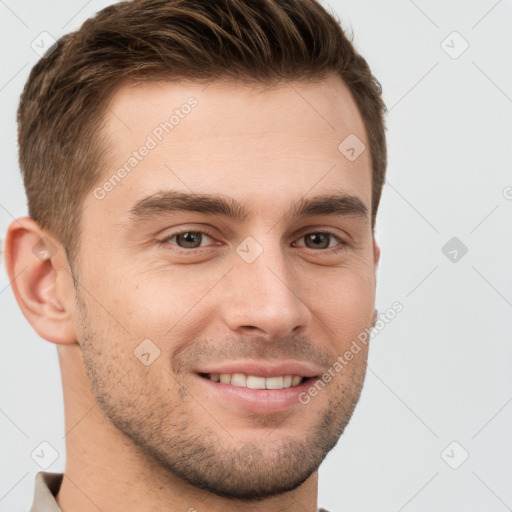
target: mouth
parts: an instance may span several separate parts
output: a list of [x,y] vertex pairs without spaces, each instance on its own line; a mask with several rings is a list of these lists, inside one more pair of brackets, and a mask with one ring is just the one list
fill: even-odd
[[305,377],[298,375],[283,375],[266,377],[255,375],[247,375],[243,373],[199,373],[199,376],[210,380],[217,383],[227,384],[236,387],[247,388],[255,390],[261,390],[268,389],[277,390],[294,387],[298,386],[305,381],[315,377]]
[[304,405],[299,399],[302,394],[317,381],[321,373],[320,369],[311,367],[308,363],[299,363],[293,362],[273,364],[264,364],[260,362],[233,362],[214,367],[197,369],[195,372],[197,380],[206,394],[207,400],[217,401],[218,408],[232,412],[249,411],[253,413],[268,414],[292,409],[303,410]]

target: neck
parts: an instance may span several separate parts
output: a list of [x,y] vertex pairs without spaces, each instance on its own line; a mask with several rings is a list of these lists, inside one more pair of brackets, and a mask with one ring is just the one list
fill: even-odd
[[249,512],[273,512],[298,509],[305,512],[317,512],[318,471],[314,473],[298,488],[280,495],[253,501],[243,501],[220,497],[207,491],[194,487],[163,467],[114,426],[102,413],[89,389],[78,345],[58,347],[64,392],[66,439],[66,463],[63,480],[56,498],[57,503],[61,509],[76,512],[106,511],[113,512],[122,512],[135,509],[139,512],[195,511],[224,512],[240,511]]

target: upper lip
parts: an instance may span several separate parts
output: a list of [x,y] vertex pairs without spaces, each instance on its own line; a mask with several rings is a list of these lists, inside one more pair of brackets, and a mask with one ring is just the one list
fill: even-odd
[[273,377],[289,375],[296,375],[305,378],[314,377],[320,374],[322,371],[310,363],[298,361],[265,361],[245,360],[243,361],[233,361],[207,365],[203,367],[195,369],[195,373],[212,374],[231,374],[238,373],[255,376],[264,377]]

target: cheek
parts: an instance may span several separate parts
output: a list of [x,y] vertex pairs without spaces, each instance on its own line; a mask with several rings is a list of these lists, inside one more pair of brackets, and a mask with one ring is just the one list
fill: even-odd
[[169,340],[174,338],[186,327],[188,339],[194,334],[195,324],[199,316],[204,329],[205,307],[212,302],[214,295],[211,291],[222,276],[216,269],[208,272],[194,272],[187,269],[172,270],[168,267],[156,270],[152,269],[147,271],[136,269],[125,273],[119,283],[118,291],[110,303],[113,315],[121,321],[134,339],[142,340],[146,338],[153,339],[163,351]]
[[375,295],[375,283],[373,269],[361,269],[345,268],[334,271],[323,279],[316,279],[316,285],[307,287],[307,292],[304,296],[308,297],[307,304],[310,310],[314,313],[314,317],[329,338],[336,338],[337,342],[350,342],[361,332],[370,325],[373,315]]

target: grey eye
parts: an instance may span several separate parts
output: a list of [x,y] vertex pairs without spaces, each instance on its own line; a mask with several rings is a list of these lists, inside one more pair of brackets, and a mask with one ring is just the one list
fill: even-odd
[[195,248],[200,247],[203,240],[204,234],[199,232],[187,232],[175,235],[176,243],[179,247],[186,248]]
[[304,236],[304,243],[306,247],[314,249],[325,249],[329,247],[331,241],[332,235],[328,233],[312,233]]

